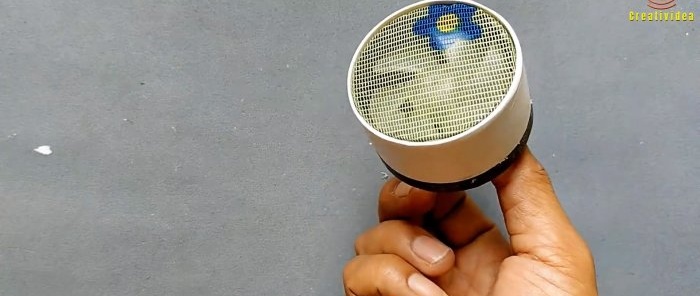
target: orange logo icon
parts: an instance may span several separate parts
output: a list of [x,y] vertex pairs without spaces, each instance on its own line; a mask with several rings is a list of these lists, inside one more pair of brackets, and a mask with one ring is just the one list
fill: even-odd
[[648,0],[647,6],[653,9],[658,10],[664,10],[669,9],[676,6],[676,0]]

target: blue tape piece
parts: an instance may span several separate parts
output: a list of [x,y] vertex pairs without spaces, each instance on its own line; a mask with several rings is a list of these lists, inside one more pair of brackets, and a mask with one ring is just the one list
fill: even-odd
[[[430,45],[434,50],[443,51],[455,44],[457,41],[466,40],[472,40],[480,38],[482,34],[482,29],[477,24],[473,22],[472,18],[476,12],[476,8],[470,5],[464,4],[438,4],[429,6],[428,11],[428,16],[419,20],[415,23],[413,29],[415,35],[422,36],[426,36],[430,38]],[[441,17],[449,15],[453,15],[457,17],[458,23],[457,27],[449,32],[443,32],[439,30],[438,23]]]

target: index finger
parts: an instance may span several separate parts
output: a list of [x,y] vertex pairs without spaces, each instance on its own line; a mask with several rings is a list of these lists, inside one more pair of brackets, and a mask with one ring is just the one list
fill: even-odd
[[392,178],[384,184],[379,193],[378,206],[378,213],[380,222],[397,219],[406,220],[415,220],[432,210],[435,204],[437,194],[419,189],[402,182],[396,178]]

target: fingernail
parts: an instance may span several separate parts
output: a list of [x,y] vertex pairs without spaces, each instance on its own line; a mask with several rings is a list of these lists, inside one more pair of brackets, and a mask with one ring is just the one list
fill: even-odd
[[408,285],[411,290],[418,295],[423,296],[447,296],[447,294],[439,287],[434,283],[425,277],[419,274],[412,274],[408,279]]
[[444,258],[448,254],[450,250],[448,247],[437,240],[426,236],[420,236],[413,241],[411,247],[415,254],[422,259],[430,264],[434,264],[438,262]]
[[403,182],[401,182],[395,187],[394,191],[394,195],[397,197],[403,197],[407,196],[412,188],[411,186]]

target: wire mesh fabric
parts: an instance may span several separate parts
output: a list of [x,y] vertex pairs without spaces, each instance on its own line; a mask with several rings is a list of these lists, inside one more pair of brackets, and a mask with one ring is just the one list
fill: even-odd
[[414,142],[424,142],[448,138],[466,131],[486,118],[500,103],[513,83],[516,60],[515,44],[505,26],[488,12],[474,6],[458,2],[446,4],[441,2],[420,7],[407,11],[384,25],[363,45],[351,70],[351,96],[357,109],[366,122],[379,132],[396,139]]

